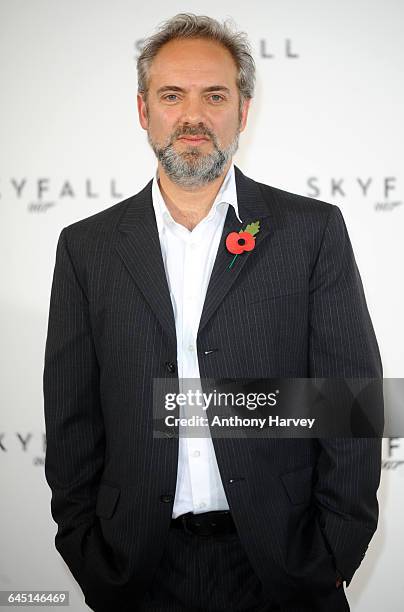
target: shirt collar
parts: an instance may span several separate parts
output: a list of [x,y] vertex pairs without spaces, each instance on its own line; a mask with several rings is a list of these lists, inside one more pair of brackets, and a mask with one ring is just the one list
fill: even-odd
[[[206,218],[209,218],[215,214],[219,205],[228,204],[233,206],[238,220],[242,223],[239,214],[235,176],[234,163],[232,162],[211,208]],[[158,168],[153,179],[152,190],[152,198],[159,234],[165,220],[174,221],[171,214],[168,209],[161,193],[160,187],[158,183]]]

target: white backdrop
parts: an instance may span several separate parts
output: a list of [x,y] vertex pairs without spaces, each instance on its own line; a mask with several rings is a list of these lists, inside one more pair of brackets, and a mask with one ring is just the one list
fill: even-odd
[[[235,161],[247,176],[281,188],[335,203],[341,207],[350,233],[382,355],[386,377],[403,377],[403,229],[404,223],[403,128],[404,3],[400,0],[265,0],[250,0],[238,7],[230,0],[198,2],[154,2],[152,11],[132,0],[0,0],[0,162],[1,368],[0,472],[1,480],[1,522],[0,589],[69,589],[72,610],[87,610],[80,591],[53,545],[56,527],[50,515],[50,492],[44,477],[44,430],[42,384],[43,359],[51,283],[57,238],[62,228],[134,194],[148,182],[155,171],[155,159],[137,119],[135,63],[139,41],[153,31],[157,23],[179,12],[188,11],[220,18],[230,17],[250,36],[257,64],[257,91]],[[346,592],[352,609],[358,612],[401,611],[404,592],[403,567],[404,439],[386,439],[384,445],[385,462],[379,496],[381,508],[380,524],[365,559]]]

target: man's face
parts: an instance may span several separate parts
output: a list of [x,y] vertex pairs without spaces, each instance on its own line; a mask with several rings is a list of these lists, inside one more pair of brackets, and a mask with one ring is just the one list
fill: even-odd
[[138,109],[141,126],[147,131],[148,140],[163,168],[172,181],[182,186],[195,187],[208,183],[221,175],[237,149],[239,134],[245,127],[250,101],[245,101],[240,112],[239,91],[236,83],[237,67],[229,51],[222,45],[206,39],[171,40],[163,46],[154,59],[150,68],[147,102],[138,93]]

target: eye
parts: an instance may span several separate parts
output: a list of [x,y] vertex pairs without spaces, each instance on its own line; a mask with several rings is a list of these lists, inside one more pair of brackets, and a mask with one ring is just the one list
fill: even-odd
[[176,101],[174,100],[169,100],[167,99],[172,98],[172,97],[177,98],[177,95],[175,94],[169,94],[165,96],[164,97],[163,99],[170,101]]
[[217,94],[213,94],[209,97],[213,98],[211,99],[215,98],[214,102],[219,102],[223,100],[224,99],[221,95]]

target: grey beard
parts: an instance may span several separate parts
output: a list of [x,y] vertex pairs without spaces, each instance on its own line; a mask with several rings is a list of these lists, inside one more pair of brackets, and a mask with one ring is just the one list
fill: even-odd
[[237,133],[235,137],[228,147],[220,150],[215,141],[212,141],[214,145],[214,151],[208,154],[204,154],[197,150],[193,149],[179,153],[174,149],[172,142],[167,146],[160,147],[150,139],[148,132],[148,140],[157,158],[160,162],[166,173],[173,182],[184,187],[196,187],[201,186],[214,180],[222,174],[227,163],[238,149],[239,133]]

